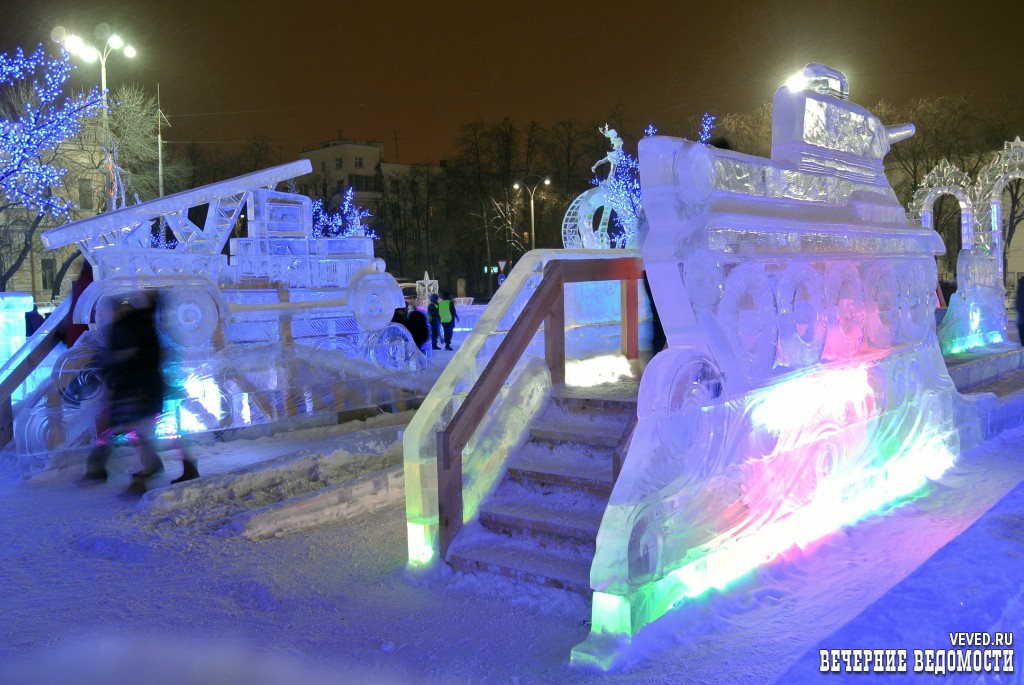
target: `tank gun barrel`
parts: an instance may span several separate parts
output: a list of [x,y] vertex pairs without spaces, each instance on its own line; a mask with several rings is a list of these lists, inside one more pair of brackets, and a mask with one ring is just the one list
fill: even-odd
[[906,123],[893,126],[889,126],[885,128],[887,135],[887,139],[890,146],[898,142],[908,139],[914,135],[916,131],[915,125],[911,123]]

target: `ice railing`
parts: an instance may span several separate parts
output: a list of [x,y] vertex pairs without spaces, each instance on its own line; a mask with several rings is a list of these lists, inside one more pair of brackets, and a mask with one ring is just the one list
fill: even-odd
[[[70,320],[70,299],[65,299],[28,339],[12,331],[8,339],[13,351],[10,356],[0,367],[0,442],[5,445],[13,436],[14,413],[18,409],[11,404],[24,399],[48,378],[54,359],[54,351],[63,348],[60,338],[60,329],[65,322]],[[31,308],[31,297],[26,294],[12,294],[4,298],[5,309],[14,310],[17,315],[15,322],[24,332],[24,312]],[[20,310],[18,305],[8,304],[11,295],[23,295],[20,299],[27,300],[28,309]]]
[[[404,444],[409,560],[417,565],[432,561],[438,555],[438,433],[445,429],[542,282],[545,265],[554,260],[610,260],[639,255],[631,250],[537,250],[527,253],[513,269],[429,393],[406,430]],[[517,361],[498,396],[463,452],[462,469],[463,520],[471,519],[485,495],[503,473],[505,457],[522,436],[533,414],[539,409],[550,388],[552,380],[545,361],[545,341],[543,329],[534,334],[524,354]],[[618,281],[601,281],[586,283],[567,283],[564,288],[564,324],[565,360],[575,360],[619,352],[622,346],[620,285]],[[649,314],[643,289],[638,290],[638,314],[641,324],[649,327]]]

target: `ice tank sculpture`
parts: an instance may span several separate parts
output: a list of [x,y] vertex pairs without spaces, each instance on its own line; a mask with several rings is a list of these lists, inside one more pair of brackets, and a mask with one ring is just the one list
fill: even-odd
[[842,72],[813,63],[774,96],[772,159],[768,160],[657,135],[640,141],[640,175],[649,233],[643,246],[644,262],[670,346],[651,360],[641,379],[637,425],[599,530],[591,576],[593,615],[591,636],[573,650],[573,662],[606,666],[631,635],[681,601],[726,584],[795,545],[802,545],[918,489],[952,464],[960,449],[953,408],[957,397],[937,344],[934,319],[935,257],[945,249],[936,232],[910,225],[883,172],[883,159],[892,144],[913,135],[913,125],[886,128],[875,115],[848,101],[848,82]]
[[[315,235],[309,197],[273,190],[277,184],[310,172],[310,162],[303,160],[116,210],[51,230],[41,236],[48,249],[76,243],[93,267],[96,279],[82,294],[73,313],[75,322],[90,324],[91,330],[56,363],[52,386],[40,392],[33,405],[16,418],[15,431],[19,453],[28,455],[88,444],[94,435],[95,401],[100,390],[94,353],[107,304],[146,291],[160,292],[157,326],[163,342],[173,351],[169,375],[178,388],[176,401],[166,405],[161,427],[165,434],[225,429],[387,401],[386,388],[402,384],[396,377],[427,366],[405,328],[391,323],[395,308],[405,305],[400,287],[374,253],[371,237],[323,237]],[[232,238],[245,221],[247,236]]]

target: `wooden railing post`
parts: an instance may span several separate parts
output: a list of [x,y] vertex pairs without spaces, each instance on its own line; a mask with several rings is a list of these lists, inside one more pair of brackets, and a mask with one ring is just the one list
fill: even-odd
[[544,340],[546,361],[550,372],[552,386],[565,384],[565,291],[562,264],[561,260],[549,263],[550,268],[545,270],[545,278],[551,278],[557,282],[557,291],[550,304],[550,310],[545,318],[545,329]]
[[441,558],[446,560],[449,546],[463,524],[462,473],[462,448],[453,451],[449,431],[437,432],[438,478],[438,535]]
[[10,394],[5,397],[0,397],[0,445],[7,445],[13,438],[13,409]]
[[638,327],[639,323],[638,316],[638,281],[634,279],[622,280],[620,289],[621,297],[621,334],[620,334],[622,353],[627,359],[633,360],[639,358]]

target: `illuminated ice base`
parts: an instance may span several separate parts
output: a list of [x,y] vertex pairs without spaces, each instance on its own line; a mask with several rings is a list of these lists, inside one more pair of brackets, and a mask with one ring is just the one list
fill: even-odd
[[948,355],[956,354],[1004,342],[1005,309],[993,311],[982,299],[968,299],[958,292],[951,298],[947,312],[939,326],[937,335],[943,354]]
[[[711,589],[722,589],[753,570],[776,559],[794,546],[802,547],[918,491],[952,466],[960,449],[954,416],[956,391],[946,379],[925,380],[916,393],[894,401],[873,390],[867,366],[874,366],[873,372],[892,372],[893,358],[876,364],[813,372],[749,394],[745,403],[756,426],[767,410],[777,412],[772,421],[799,420],[800,408],[791,396],[798,386],[811,384],[831,390],[833,398],[819,402],[834,405],[847,420],[837,436],[848,449],[830,462],[826,473],[815,476],[815,465],[797,460],[808,452],[797,441],[789,455],[782,453],[771,458],[749,459],[746,463],[698,487],[706,492],[740,477],[742,500],[724,511],[744,511],[744,519],[737,521],[721,515],[717,528],[713,519],[690,522],[694,530],[706,526],[715,532],[713,538],[691,549],[680,566],[649,582],[614,583],[593,594],[591,635],[572,650],[572,664],[607,670],[630,644],[632,635],[684,601],[698,597]],[[612,548],[599,532],[592,581],[600,562],[602,546]],[[815,432],[808,421],[808,426],[785,425],[786,433]],[[814,481],[812,494],[806,500],[797,492],[809,481]],[[610,505],[601,529],[606,528],[615,505]],[[782,491],[795,472],[801,480]],[[801,394],[823,396],[802,387]],[[771,394],[772,403],[756,407]],[[867,409],[866,416],[858,416],[858,407]],[[686,511],[686,501],[673,508]],[[775,476],[762,467],[770,463]],[[621,513],[634,520],[627,508]]]

